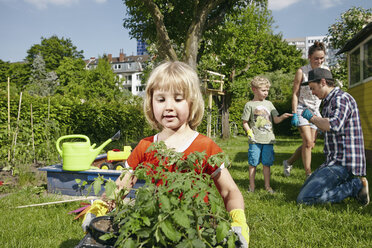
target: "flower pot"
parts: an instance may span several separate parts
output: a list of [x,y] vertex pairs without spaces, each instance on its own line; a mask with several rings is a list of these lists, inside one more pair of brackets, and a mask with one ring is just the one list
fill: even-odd
[[117,226],[113,224],[113,217],[111,216],[101,216],[93,219],[90,224],[88,230],[94,240],[101,244],[110,245],[114,245],[117,239],[117,238],[114,237],[107,240],[103,240],[99,238],[105,234],[113,233],[117,235],[118,235],[118,230]]

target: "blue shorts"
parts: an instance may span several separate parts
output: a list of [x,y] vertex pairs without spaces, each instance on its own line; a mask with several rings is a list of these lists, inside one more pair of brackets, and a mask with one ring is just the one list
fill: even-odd
[[272,166],[274,161],[274,153],[273,144],[249,144],[248,155],[248,161],[249,165],[256,167],[261,162],[263,165],[268,166]]

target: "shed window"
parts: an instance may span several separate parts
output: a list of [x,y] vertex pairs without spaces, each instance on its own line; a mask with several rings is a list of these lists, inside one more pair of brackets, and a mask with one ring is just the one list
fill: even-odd
[[364,48],[363,65],[363,79],[368,79],[366,78],[372,77],[372,39],[370,39],[365,45],[364,43]]
[[350,54],[350,86],[351,86],[360,82],[360,48],[358,48]]

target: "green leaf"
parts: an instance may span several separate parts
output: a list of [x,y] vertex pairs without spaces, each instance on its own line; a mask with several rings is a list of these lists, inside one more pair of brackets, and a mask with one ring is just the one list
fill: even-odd
[[145,225],[150,226],[151,224],[150,220],[147,216],[143,216],[145,217],[142,217],[142,220]]
[[110,179],[106,182],[106,183],[104,187],[105,188],[106,196],[110,198],[110,199],[114,197],[114,194],[117,187],[116,182]]
[[227,222],[220,222],[217,227],[216,231],[217,239],[217,243],[221,242],[227,235],[229,231],[229,224],[228,226]]
[[189,228],[190,226],[190,221],[188,215],[183,211],[179,209],[174,212],[173,216],[172,216],[175,222],[179,225],[185,228]]
[[205,248],[206,246],[202,241],[198,239],[194,239],[192,242],[194,248]]
[[96,179],[93,183],[93,187],[95,195],[98,195],[101,189],[101,185],[102,185],[101,181],[97,180]]
[[149,237],[151,233],[151,229],[149,228],[144,228],[140,229],[140,230],[136,232],[136,235],[141,238],[147,238]]
[[160,200],[161,208],[163,208],[165,210],[170,210],[170,201],[168,197],[164,195],[161,195],[159,199]]
[[233,248],[237,247],[235,245],[235,241],[237,241],[236,235],[230,235],[228,239],[227,245],[228,243],[228,248]]
[[192,243],[193,242],[187,239],[185,239],[183,240],[178,244],[177,243],[176,248],[192,248],[194,247]]
[[174,242],[178,242],[181,238],[181,234],[174,228],[172,224],[169,220],[165,220],[160,224],[160,228],[167,238]]
[[128,238],[130,239],[126,240],[123,246],[125,248],[133,248],[137,247],[135,245],[135,243],[132,238]]

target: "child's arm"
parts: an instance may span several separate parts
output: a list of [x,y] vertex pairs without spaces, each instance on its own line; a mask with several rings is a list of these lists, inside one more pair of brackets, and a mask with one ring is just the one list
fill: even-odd
[[254,140],[254,135],[252,129],[249,127],[248,122],[248,121],[243,120],[243,128],[246,132],[249,139]]
[[289,113],[285,113],[280,116],[277,116],[273,117],[273,120],[275,124],[277,124],[288,118],[293,116],[294,115]]
[[236,209],[243,209],[244,211],[244,200],[242,195],[240,191],[234,181],[229,172],[226,168],[223,168],[219,174],[214,178],[213,179],[216,186],[225,204],[226,210],[230,212],[231,210]]
[[227,169],[223,168],[219,174],[214,178],[214,182],[225,204],[225,206],[230,215],[232,219],[231,228],[238,236],[239,240],[241,243],[241,247],[248,248],[249,244],[249,228],[246,219],[244,209],[244,200],[242,195]]
[[115,182],[118,188],[118,190],[120,190],[124,188],[133,188],[137,180],[138,179],[134,176],[133,176],[131,172],[127,171],[126,170],[125,175],[120,175]]
[[[137,180],[137,179],[135,176],[134,177],[130,171],[125,171],[116,179],[115,183],[117,187],[115,193],[118,194],[118,192],[124,188],[128,189],[129,190],[134,187],[135,184]],[[115,209],[115,202],[108,199],[106,195],[106,192],[104,192],[101,197],[100,199],[108,203],[109,210],[112,210],[114,207]]]

